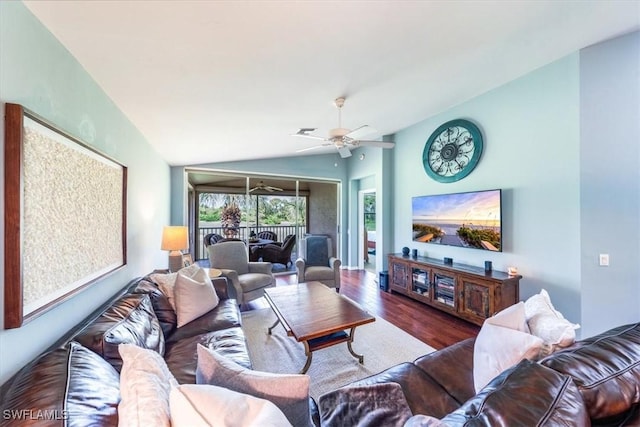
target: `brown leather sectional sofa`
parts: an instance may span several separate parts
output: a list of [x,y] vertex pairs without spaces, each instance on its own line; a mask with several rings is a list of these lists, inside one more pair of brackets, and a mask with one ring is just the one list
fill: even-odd
[[223,354],[243,366],[252,368],[242,330],[240,313],[236,300],[230,298],[226,278],[212,280],[220,301],[216,308],[180,328],[176,328],[177,322],[176,315],[167,298],[147,277],[133,282],[83,322],[49,350],[27,365],[2,386],[0,405],[0,426],[118,426],[117,406],[120,400],[119,385],[119,373],[122,363],[117,346],[124,341],[158,351],[165,359],[169,368],[179,383],[194,383],[197,364],[197,343],[202,344]]
[[392,382],[398,383],[402,387],[407,403],[413,414],[427,414],[439,419],[448,426],[625,426],[640,426],[640,322],[615,328],[593,337],[578,341],[572,346],[552,354],[537,363],[524,361],[499,375],[477,394],[474,389],[473,372],[473,359],[474,339],[469,339],[419,358],[412,363],[399,364],[375,375],[353,383],[349,386],[362,386]]
[[[407,363],[400,364],[375,375],[352,384],[362,386],[390,382],[400,384],[411,413],[431,415],[452,426],[520,426],[591,425],[640,426],[640,323],[616,328],[594,337],[578,341],[571,347],[550,356],[538,363],[525,361],[499,375],[479,393],[475,393],[473,383],[473,338]],[[144,278],[133,282],[47,351],[26,366],[0,389],[0,425],[77,426],[114,426],[118,424],[117,406],[120,401],[118,344],[123,341],[154,349],[163,355],[171,371],[180,383],[194,383],[197,360],[196,344],[200,343],[216,350],[246,367],[251,367],[236,300],[229,298],[226,279],[213,280],[221,302],[215,309],[181,328],[176,328],[176,316],[169,302],[156,285]],[[30,424],[23,419],[8,417],[11,413],[58,415],[58,419],[39,420]],[[311,407],[314,423],[320,422],[315,402]]]

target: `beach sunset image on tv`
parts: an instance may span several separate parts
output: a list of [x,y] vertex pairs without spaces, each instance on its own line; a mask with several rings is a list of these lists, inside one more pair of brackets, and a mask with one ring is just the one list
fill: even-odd
[[502,247],[501,232],[501,189],[484,191],[414,197],[412,203],[413,241],[473,248],[500,252]]

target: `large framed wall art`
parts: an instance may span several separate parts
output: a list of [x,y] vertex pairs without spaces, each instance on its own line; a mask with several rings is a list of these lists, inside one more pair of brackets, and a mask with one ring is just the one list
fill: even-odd
[[126,212],[127,168],[18,105],[7,103],[5,107],[5,269],[4,292],[4,329],[18,327],[64,301],[104,276],[126,265]]

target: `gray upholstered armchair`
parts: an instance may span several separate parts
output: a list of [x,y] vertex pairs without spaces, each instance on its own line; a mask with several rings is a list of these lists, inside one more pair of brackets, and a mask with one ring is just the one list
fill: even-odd
[[298,283],[314,281],[319,281],[330,287],[334,287],[338,292],[340,287],[340,271],[341,261],[332,255],[332,242],[330,237],[324,236],[307,236],[299,241],[299,257],[296,261],[296,266],[298,279]]
[[221,270],[223,276],[228,278],[236,292],[236,298],[239,304],[242,304],[261,297],[264,295],[264,288],[275,286],[275,280],[271,270],[273,265],[268,262],[249,262],[247,252],[247,248],[243,241],[227,241],[208,246],[209,259],[211,267]]

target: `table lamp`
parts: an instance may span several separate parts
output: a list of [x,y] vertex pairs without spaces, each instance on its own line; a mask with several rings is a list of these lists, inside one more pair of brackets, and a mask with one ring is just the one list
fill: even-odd
[[188,248],[188,228],[185,226],[165,226],[163,230],[161,250],[165,250],[170,251],[169,256],[169,269],[172,273],[182,268],[183,259],[183,255],[181,251]]

